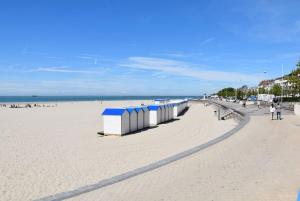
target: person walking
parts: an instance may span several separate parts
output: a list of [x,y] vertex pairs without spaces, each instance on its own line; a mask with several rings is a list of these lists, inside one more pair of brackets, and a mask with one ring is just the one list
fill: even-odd
[[276,108],[277,120],[281,120],[281,106],[279,102],[278,101]]
[[246,107],[246,100],[243,100],[243,107]]
[[275,111],[276,109],[273,103],[272,103],[270,107],[270,111],[272,119],[273,121]]
[[257,101],[257,106],[259,110],[260,108],[260,101]]

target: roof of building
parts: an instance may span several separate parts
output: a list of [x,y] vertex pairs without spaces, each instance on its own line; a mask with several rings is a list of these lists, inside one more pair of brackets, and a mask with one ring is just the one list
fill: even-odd
[[140,108],[145,112],[145,111],[149,111],[148,107],[147,106],[144,106]]
[[102,115],[108,115],[119,116],[123,115],[123,114],[126,110],[127,109],[119,108],[107,108],[103,111]]
[[125,109],[130,113],[134,112],[133,111],[137,112],[136,108],[132,107],[127,108]]
[[139,107],[137,107],[134,109],[138,112],[143,109]]
[[158,105],[149,105],[148,108],[149,110],[153,110],[156,111],[160,109],[160,106]]

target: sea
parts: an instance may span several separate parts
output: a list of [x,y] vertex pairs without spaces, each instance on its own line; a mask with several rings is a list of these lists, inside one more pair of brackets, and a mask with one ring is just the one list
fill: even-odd
[[202,98],[202,96],[0,96],[0,103],[8,103],[39,102],[57,102],[78,101],[105,101],[124,100],[144,100],[165,99],[179,99],[190,98],[195,99]]

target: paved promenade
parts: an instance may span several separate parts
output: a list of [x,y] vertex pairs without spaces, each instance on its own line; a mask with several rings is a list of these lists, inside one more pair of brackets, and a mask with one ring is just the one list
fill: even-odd
[[237,201],[295,201],[300,187],[300,117],[293,115],[289,112],[283,110],[283,121],[271,120],[267,108],[258,110],[255,106],[244,109],[237,105],[234,106],[251,115],[250,122],[243,128],[234,135],[222,142],[190,156],[160,168],[113,185],[75,197],[69,200],[128,200],[132,201],[149,200],[170,200]]

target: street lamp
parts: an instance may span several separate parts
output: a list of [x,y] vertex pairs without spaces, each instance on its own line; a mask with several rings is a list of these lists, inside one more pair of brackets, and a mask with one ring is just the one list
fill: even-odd
[[[265,76],[267,72],[265,71],[263,71],[263,75],[264,73],[263,78],[262,87],[264,90],[264,81],[265,81],[267,80],[265,78],[267,77]],[[258,101],[258,97],[260,93],[259,91],[260,89],[259,85],[258,88],[258,92],[257,99]],[[267,82],[265,82],[265,83],[266,83]]]
[[[266,76],[267,72],[265,70],[264,72],[264,76],[266,81],[267,81]],[[268,93],[269,95],[269,89],[267,87]],[[265,83],[268,84],[268,82]],[[269,86],[268,85],[268,87],[269,87]]]
[[284,72],[283,68],[284,68],[282,63],[282,73],[281,86],[281,104],[283,100],[283,92],[284,86],[283,82]]

